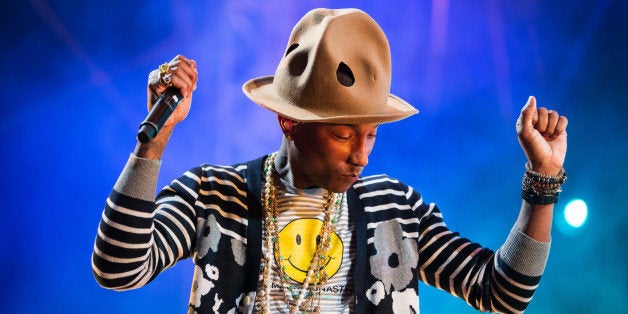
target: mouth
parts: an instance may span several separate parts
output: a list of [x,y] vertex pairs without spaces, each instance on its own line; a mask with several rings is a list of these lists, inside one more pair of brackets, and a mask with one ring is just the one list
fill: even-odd
[[349,179],[350,180],[354,181],[358,179],[360,177],[360,173],[350,173],[348,174],[343,174],[342,176]]
[[[305,270],[300,268],[294,264],[293,264],[291,260],[291,255],[287,260],[292,267],[297,270],[303,273],[307,273],[308,270]],[[327,261],[326,261],[325,265],[321,266],[320,269],[326,268],[334,257],[328,257]]]
[[363,168],[361,167],[349,167],[340,173],[343,173],[344,176],[354,177],[358,177],[361,175]]

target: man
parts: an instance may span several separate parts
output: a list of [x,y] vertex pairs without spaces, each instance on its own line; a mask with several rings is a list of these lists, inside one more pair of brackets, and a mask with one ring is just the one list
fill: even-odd
[[519,141],[528,159],[522,187],[522,205],[519,217],[504,244],[495,253],[448,230],[436,205],[424,203],[420,194],[411,187],[385,175],[360,177],[374,144],[379,124],[395,121],[418,113],[409,103],[389,93],[391,76],[389,44],[378,24],[362,11],[351,9],[334,10],[316,9],[306,14],[293,29],[286,50],[274,76],[254,79],[244,84],[243,91],[253,101],[278,114],[278,123],[285,136],[278,151],[262,158],[228,167],[206,164],[190,170],[154,196],[161,155],[174,128],[187,115],[197,78],[195,62],[181,55],[149,74],[148,94],[149,104],[169,86],[174,85],[185,97],[158,135],[148,143],[138,143],[107,201],[93,252],[93,270],[101,286],[121,290],[141,287],[179,260],[193,256],[196,267],[188,312],[193,313],[257,312],[398,313],[418,312],[418,280],[443,289],[483,311],[523,312],[538,285],[548,254],[553,206],[566,176],[562,167],[566,151],[566,118],[544,108],[536,109],[536,100],[530,96],[517,122]]

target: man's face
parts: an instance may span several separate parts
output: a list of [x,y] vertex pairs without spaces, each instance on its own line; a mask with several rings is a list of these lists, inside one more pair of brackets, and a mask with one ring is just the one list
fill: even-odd
[[295,179],[295,187],[302,188],[314,186],[323,188],[333,192],[344,192],[355,182],[368,162],[368,158],[374,146],[378,125],[355,125],[312,123],[303,123],[293,126],[292,135],[294,142],[290,152],[292,169]]

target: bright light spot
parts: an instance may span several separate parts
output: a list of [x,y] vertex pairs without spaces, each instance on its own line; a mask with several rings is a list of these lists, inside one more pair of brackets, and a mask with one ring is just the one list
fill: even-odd
[[574,228],[578,228],[582,226],[585,222],[587,218],[588,212],[587,204],[583,200],[577,199],[569,202],[566,206],[564,212],[564,216],[567,223]]

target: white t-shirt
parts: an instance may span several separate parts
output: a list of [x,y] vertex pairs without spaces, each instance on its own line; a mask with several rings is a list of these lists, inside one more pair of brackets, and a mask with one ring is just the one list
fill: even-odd
[[[279,230],[280,248],[281,255],[285,257],[283,264],[285,268],[284,272],[289,278],[286,283],[295,287],[295,292],[300,292],[307,271],[309,267],[324,218],[323,210],[323,197],[325,190],[318,188],[299,190],[288,184],[273,173],[276,190],[277,211],[278,215],[277,225]],[[320,308],[322,313],[350,313],[354,302],[353,273],[353,263],[356,253],[353,232],[355,230],[353,221],[349,221],[348,207],[345,194],[343,197],[341,210],[336,227],[336,232],[331,237],[332,246],[327,255],[326,271],[329,278],[321,289]],[[278,274],[277,262],[273,260],[271,264],[271,288],[270,292],[271,302],[268,309],[274,313],[289,313],[289,309],[286,303],[287,298],[293,306],[297,301],[284,295],[280,287],[281,281]]]

